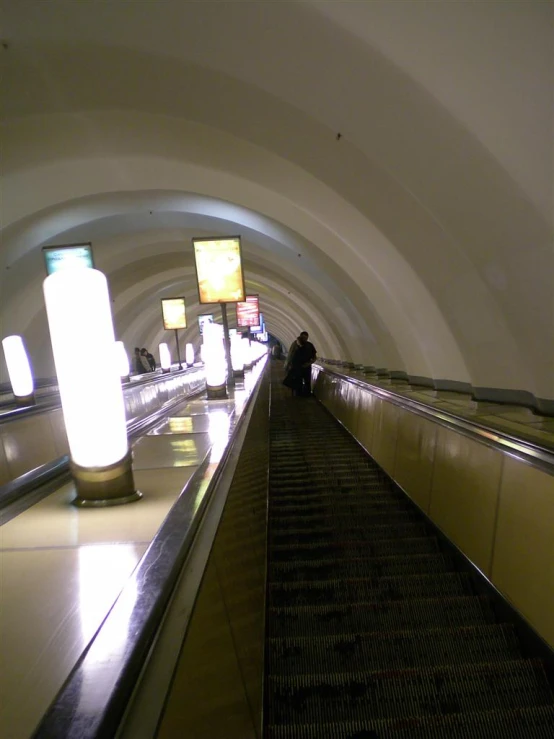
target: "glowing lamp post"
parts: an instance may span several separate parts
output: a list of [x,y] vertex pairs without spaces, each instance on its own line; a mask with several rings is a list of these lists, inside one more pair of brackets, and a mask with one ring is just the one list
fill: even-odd
[[231,356],[233,373],[235,377],[244,377],[245,362],[245,358],[243,350],[242,337],[240,334],[235,334],[231,339]]
[[251,342],[248,337],[244,337],[241,341],[242,341],[242,347],[244,359],[244,370],[251,370],[253,362],[251,356]]
[[203,353],[204,359],[208,399],[224,398],[228,397],[226,384],[227,370],[227,366],[223,341],[223,328],[218,324],[207,324],[204,328],[203,342],[204,349]]
[[118,370],[122,382],[130,382],[130,368],[128,356],[123,342],[118,340],[115,344],[115,360]]
[[194,348],[192,343],[187,343],[185,349],[185,360],[188,367],[193,366],[195,358],[194,352]]
[[171,358],[169,348],[167,343],[160,343],[159,346],[160,362],[163,374],[170,373],[171,369]]
[[98,356],[113,357],[115,340],[106,276],[94,269],[57,271],[46,278],[43,288],[61,401],[71,458],[71,470],[76,484],[77,496],[74,503],[80,506],[105,506],[126,503],[139,499],[142,494],[135,489],[127,434],[124,402],[119,370],[115,361],[92,363],[89,358],[92,347]]
[[26,406],[35,404],[34,388],[34,384],[28,356],[21,336],[13,335],[4,338],[2,342],[5,358],[13,394],[17,405]]

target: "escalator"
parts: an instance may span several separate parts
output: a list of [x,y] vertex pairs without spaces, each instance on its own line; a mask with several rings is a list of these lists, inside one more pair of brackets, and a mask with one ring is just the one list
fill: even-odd
[[293,398],[280,382],[281,372],[273,366],[271,401],[267,605],[264,692],[264,738],[271,739],[545,739],[554,737],[554,698],[542,661],[525,657],[512,624],[497,622],[490,598],[475,593],[469,573],[461,572],[416,508],[314,398]]

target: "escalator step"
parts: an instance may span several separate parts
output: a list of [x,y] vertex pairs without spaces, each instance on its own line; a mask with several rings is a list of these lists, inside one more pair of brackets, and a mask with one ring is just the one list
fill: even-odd
[[400,496],[389,491],[382,481],[367,482],[362,485],[340,484],[335,481],[332,486],[327,478],[317,483],[313,478],[308,481],[302,480],[297,483],[283,482],[277,484],[274,480],[270,480],[270,498],[280,500],[290,498],[302,502],[331,502],[336,505],[346,498],[361,499],[377,496],[400,499]]
[[278,726],[269,726],[266,733],[266,739],[552,739],[554,722],[554,706],[541,706],[539,707],[457,714],[446,716],[369,721],[310,725]]
[[267,671],[270,677],[308,674],[316,669],[318,673],[337,673],[348,671],[382,670],[431,666],[468,664],[472,662],[516,660],[520,657],[518,643],[511,625],[493,625],[439,629],[408,630],[395,632],[378,632],[351,634],[347,636],[294,638],[269,639]]
[[[425,536],[428,527],[423,523],[408,523],[375,525],[370,528],[364,527],[358,527],[349,531],[348,539],[355,542],[373,543],[379,539],[412,538]],[[330,525],[309,531],[295,530],[276,532],[270,530],[268,538],[270,546],[281,545],[293,545],[298,547],[308,544],[319,544],[326,543],[330,544],[334,541],[344,540],[344,532],[337,531]]]
[[356,496],[352,495],[330,496],[317,500],[312,499],[307,495],[305,500],[303,496],[274,496],[270,502],[271,515],[283,515],[287,513],[312,515],[312,514],[340,512],[356,515],[359,511],[370,510],[404,510],[409,508],[408,504],[404,499],[392,497],[387,493],[380,494],[376,493],[362,493]]
[[421,520],[421,515],[414,510],[375,510],[367,509],[354,517],[350,514],[337,513],[309,515],[296,515],[289,514],[271,515],[272,529],[274,533],[292,529],[297,531],[304,530],[324,529],[332,525],[338,531],[355,531],[359,528],[367,528],[372,525],[384,523],[401,523]]
[[466,595],[472,595],[471,583],[468,575],[452,572],[389,577],[385,576],[381,577],[374,573],[368,573],[363,578],[305,582],[269,583],[268,594],[270,607],[341,604],[366,600],[377,601],[386,601],[412,598]]
[[524,708],[549,704],[553,697],[542,663],[526,660],[499,662],[450,667],[444,666],[414,670],[393,670],[337,674],[303,675],[292,678],[270,678],[273,698],[269,721],[273,724],[307,723],[375,719],[419,717],[455,714],[484,710]]
[[420,536],[416,537],[374,539],[370,541],[351,541],[317,542],[274,544],[270,548],[270,554],[272,562],[278,562],[313,559],[324,560],[347,557],[380,556],[399,555],[403,554],[407,556],[414,554],[433,553],[439,552],[439,544],[435,537]]
[[334,606],[305,606],[269,609],[269,635],[274,638],[344,635],[384,630],[389,632],[421,628],[426,629],[440,627],[483,625],[494,622],[494,616],[488,598],[470,596],[461,596],[450,598],[438,598],[416,599],[405,601],[364,602],[348,605],[341,604]]
[[349,558],[342,560],[314,560],[298,561],[270,564],[268,576],[270,582],[319,581],[327,579],[358,578],[373,574],[391,576],[453,571],[454,567],[451,559],[444,555],[436,554],[434,555],[415,555],[410,558],[402,557]]

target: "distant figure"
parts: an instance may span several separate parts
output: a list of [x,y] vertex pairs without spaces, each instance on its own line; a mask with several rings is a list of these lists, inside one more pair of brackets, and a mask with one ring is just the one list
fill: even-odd
[[317,356],[316,350],[313,344],[309,340],[309,332],[303,331],[290,347],[285,366],[288,373],[283,383],[293,389],[293,394],[301,396],[311,396],[311,367]]
[[135,368],[137,374],[143,374],[151,371],[150,363],[148,362],[146,354],[146,350],[135,347]]
[[280,344],[274,344],[271,351],[271,355],[273,359],[281,359],[282,355],[282,349]]
[[150,353],[148,351],[145,347],[141,351],[141,355],[147,356],[146,357],[149,367],[150,368],[146,371],[155,371],[156,367],[156,362],[154,356]]
[[134,367],[136,374],[142,374],[150,370],[147,369],[144,364],[142,354],[141,356],[141,351],[139,347],[135,347],[134,352]]

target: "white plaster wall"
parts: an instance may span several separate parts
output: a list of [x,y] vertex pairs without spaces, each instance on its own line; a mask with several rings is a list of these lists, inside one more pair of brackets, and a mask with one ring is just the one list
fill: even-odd
[[[554,398],[554,339],[552,204],[552,4],[539,2],[356,2],[100,3],[66,3],[23,0],[5,7],[4,78],[2,279],[0,301],[2,328],[40,327],[39,246],[72,233],[86,234],[101,250],[112,248],[113,269],[127,269],[139,285],[147,276],[131,265],[145,258],[131,247],[143,231],[148,198],[156,203],[158,233],[143,248],[166,255],[177,213],[210,230],[225,223],[249,230],[252,266],[280,330],[294,323],[300,300],[280,301],[306,284],[306,318],[318,316],[322,345],[339,347],[349,360],[383,364],[412,374],[529,392],[539,397]],[[119,315],[123,331],[131,324],[132,300]],[[166,277],[163,269],[150,287],[160,293]],[[106,234],[105,223],[111,216],[117,223],[117,234]],[[146,327],[155,315],[141,302]],[[262,267],[272,269],[271,281],[264,280]]]

